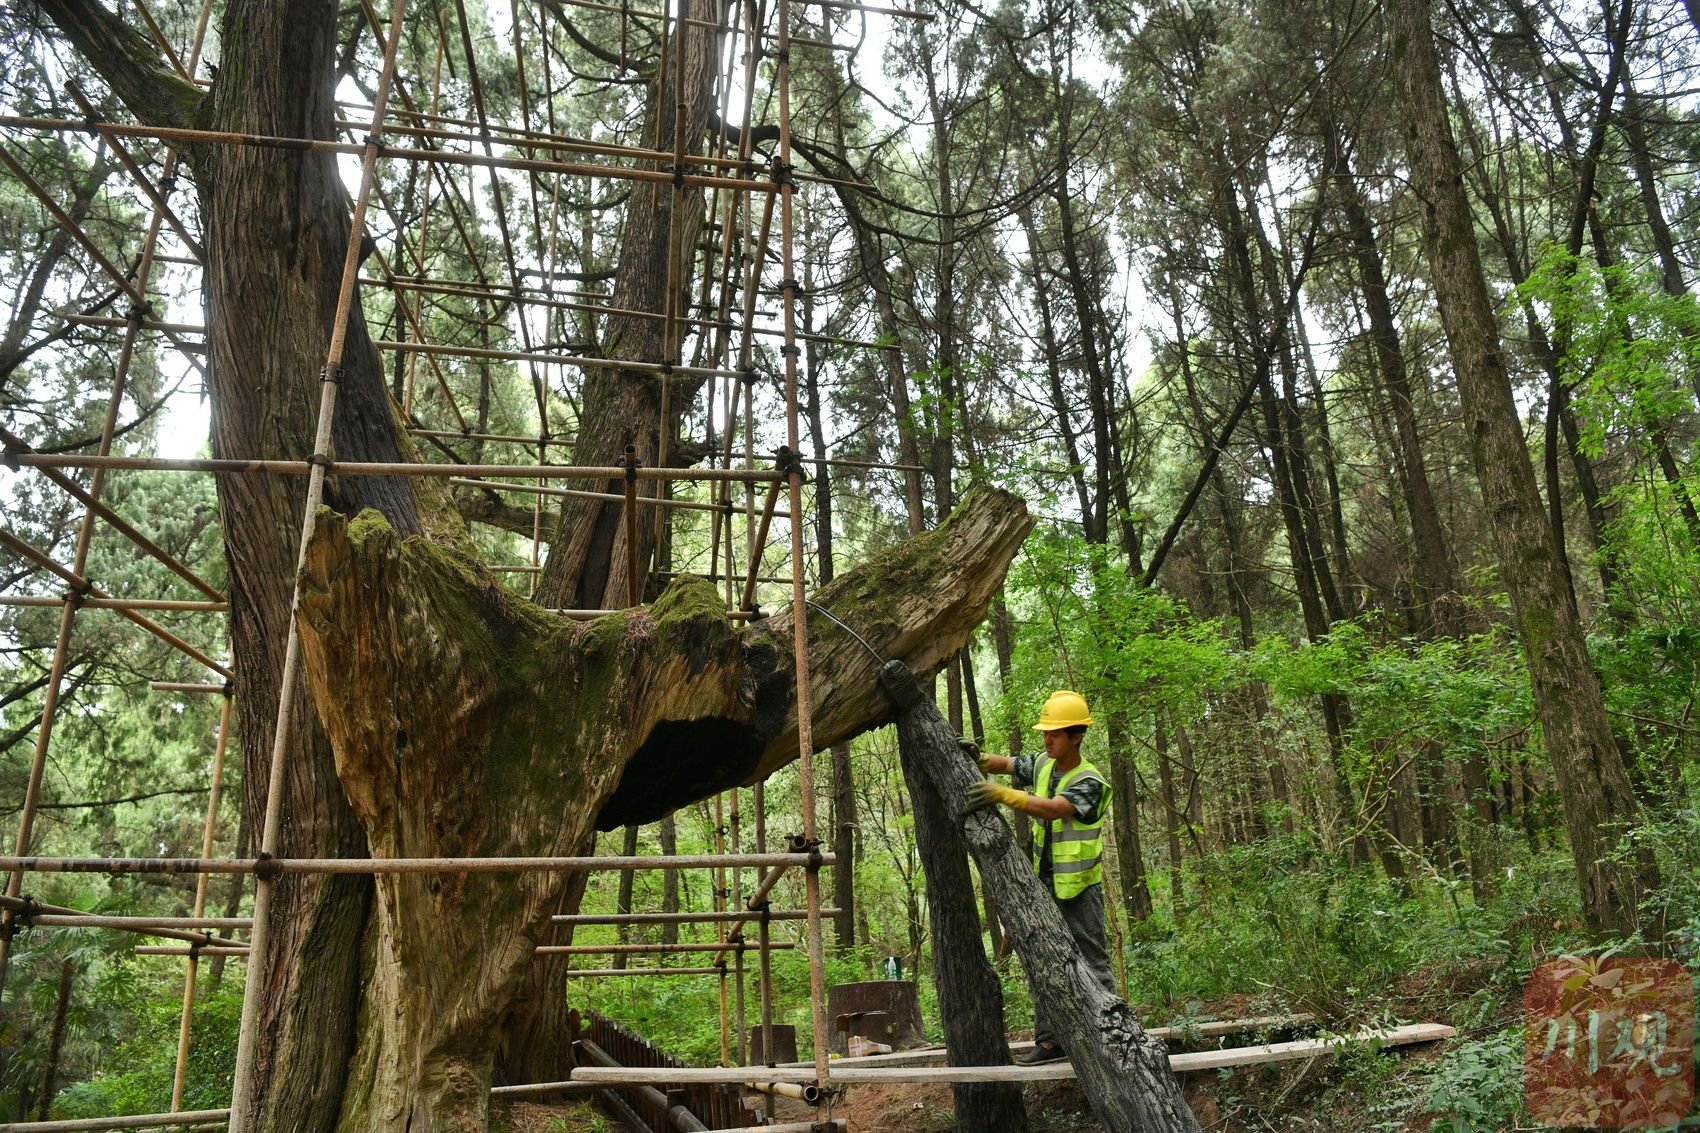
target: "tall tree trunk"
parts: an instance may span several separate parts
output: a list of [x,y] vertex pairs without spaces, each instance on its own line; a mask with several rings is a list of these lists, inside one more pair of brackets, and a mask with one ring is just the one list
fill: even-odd
[[[967,852],[948,807],[918,762],[933,755],[904,740],[899,732],[900,761],[913,815],[916,846],[926,877],[926,900],[932,940],[933,971],[949,1062],[956,1065],[1008,1065],[1010,1060],[1004,1025],[1002,986],[984,951]],[[1020,1084],[1015,1082],[952,1083],[955,1119],[959,1128],[996,1133],[1026,1133],[1028,1122]]]
[[957,748],[957,736],[922,693],[913,674],[888,663],[881,680],[901,705],[898,726],[900,746],[913,752],[909,759],[931,785],[952,831],[959,832],[980,872],[983,885],[998,888],[1006,897],[1007,922],[1035,993],[1054,1007],[1054,1023],[1094,1112],[1107,1129],[1197,1133],[1199,1127],[1168,1065],[1165,1046],[1147,1034],[1128,1005],[1101,986],[1076,948],[1053,897],[1044,890],[1029,861],[1019,855],[1006,823],[990,811],[963,813],[963,798],[970,784],[982,778],[977,768]]
[[1120,866],[1121,897],[1130,923],[1147,919],[1153,910],[1139,832],[1139,797],[1125,718],[1120,712],[1110,713],[1107,730],[1109,744],[1108,765],[1112,781],[1112,813],[1117,860]]
[[67,958],[61,964],[51,1031],[37,1113],[37,1121],[48,1121],[53,1100],[58,1091],[58,1080],[63,1049],[71,991],[76,970],[75,962]]
[[1586,919],[1596,929],[1625,933],[1635,926],[1640,895],[1658,882],[1656,868],[1646,855],[1627,861],[1614,855],[1617,841],[1638,818],[1638,806],[1606,718],[1598,680],[1589,662],[1581,628],[1568,596],[1561,557],[1543,513],[1504,362],[1497,323],[1480,264],[1470,207],[1461,189],[1461,165],[1452,136],[1427,2],[1390,6],[1386,11],[1405,114],[1413,187],[1423,203],[1424,243],[1468,422],[1468,433],[1483,497],[1494,518],[1492,529],[1503,581],[1510,592],[1539,718],[1559,783]]
[[[622,871],[617,879],[616,914],[627,915],[632,913],[636,871]],[[623,829],[620,854],[628,858],[637,854],[639,829],[635,824],[629,824]],[[628,943],[631,933],[631,926],[623,924],[617,927],[616,935],[620,943]],[[612,957],[611,968],[623,970],[627,967],[627,955],[617,954]]]

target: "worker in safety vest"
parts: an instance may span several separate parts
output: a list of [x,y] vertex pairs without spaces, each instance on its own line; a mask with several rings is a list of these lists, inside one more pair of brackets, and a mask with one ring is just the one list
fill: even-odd
[[[1036,727],[1044,736],[1045,755],[1014,757],[981,754],[978,765],[987,773],[1010,774],[1017,786],[1007,787],[988,779],[972,785],[967,795],[970,810],[998,803],[1039,820],[1034,857],[1038,877],[1051,890],[1079,952],[1106,991],[1117,994],[1107,952],[1101,867],[1103,822],[1109,811],[1111,789],[1105,776],[1081,755],[1082,743],[1091,720],[1085,699],[1078,693],[1059,689],[1047,699]],[[1067,1057],[1048,1021],[1048,1004],[1035,992],[1035,1047],[1014,1060],[1027,1065],[1056,1061]]]

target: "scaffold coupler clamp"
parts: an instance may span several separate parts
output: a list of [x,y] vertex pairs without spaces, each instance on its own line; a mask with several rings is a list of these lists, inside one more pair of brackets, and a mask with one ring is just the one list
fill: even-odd
[[282,864],[270,853],[262,851],[255,857],[253,869],[257,879],[271,882],[282,876],[283,872]]
[[788,476],[795,471],[802,482],[808,482],[810,478],[801,456],[786,445],[780,445],[775,454],[775,470],[784,473]]

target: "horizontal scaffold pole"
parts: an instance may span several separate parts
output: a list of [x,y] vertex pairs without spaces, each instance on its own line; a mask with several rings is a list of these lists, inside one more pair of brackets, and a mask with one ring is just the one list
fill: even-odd
[[[432,464],[408,462],[325,462],[326,475],[364,476],[489,477],[509,476],[536,479],[624,480],[628,471],[618,466]],[[313,465],[307,460],[193,458],[180,459],[64,454],[17,454],[14,459],[22,466],[64,468],[103,468],[129,470],[228,473],[260,473],[306,476]],[[774,469],[664,468],[643,466],[636,469],[637,480],[717,481],[764,483],[782,482],[785,474]]]
[[689,868],[709,868],[723,864],[773,867],[827,865],[835,862],[835,854],[772,853],[768,854],[580,857],[462,857],[366,859],[354,858],[282,858],[248,859],[0,856],[0,870],[52,873],[174,874],[193,873],[238,874],[348,874],[499,873],[508,872],[557,871],[589,872]]

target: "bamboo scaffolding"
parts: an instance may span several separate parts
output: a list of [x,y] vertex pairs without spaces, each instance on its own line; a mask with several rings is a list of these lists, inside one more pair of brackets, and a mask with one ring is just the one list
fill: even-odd
[[[93,133],[108,131],[120,137],[149,138],[180,145],[243,146],[362,157],[372,143],[363,143],[112,122],[102,123],[99,129],[80,119],[0,115],[0,128],[48,132]],[[380,146],[381,156],[387,160],[408,160],[445,165],[582,176],[672,184],[675,174],[632,167],[510,157],[496,157],[442,150]],[[772,192],[773,182],[753,178],[684,173],[685,183],[696,188],[721,187],[747,192]],[[0,162],[11,164],[9,156],[0,151]]]
[[158,1114],[48,1121],[0,1123],[0,1133],[83,1133],[87,1131],[137,1129],[170,1126],[192,1126],[221,1125],[228,1121],[230,1110],[219,1109]]
[[228,694],[231,690],[231,684],[196,684],[184,682],[151,681],[149,686],[152,691],[197,694]]
[[[485,110],[474,57],[468,44],[467,57],[477,123],[425,114],[413,109],[404,91],[396,84],[396,34],[386,37],[377,29],[377,14],[364,4],[385,51],[371,115],[371,125],[361,144],[190,130],[166,130],[95,121],[77,123],[64,119],[30,119],[0,116],[0,126],[92,132],[118,151],[125,137],[155,138],[169,143],[269,146],[338,154],[359,154],[363,160],[360,190],[355,198],[353,232],[364,233],[368,209],[376,193],[375,166],[381,160],[421,160],[434,171],[426,179],[427,192],[435,175],[451,190],[445,193],[451,215],[458,194],[444,171],[457,167],[489,171],[502,232],[504,260],[511,284],[506,292],[493,289],[469,296],[522,305],[531,303],[576,310],[580,306],[526,294],[505,217],[503,182],[496,175],[498,171],[672,183],[675,203],[667,222],[678,215],[682,190],[686,187],[726,192],[728,222],[723,227],[725,263],[730,270],[733,227],[730,218],[741,215],[747,249],[751,211],[747,206],[751,193],[761,193],[764,204],[757,254],[746,254],[748,272],[739,275],[745,281],[740,363],[736,369],[722,365],[682,366],[684,327],[714,328],[721,333],[710,361],[722,363],[732,328],[724,313],[730,311],[731,271],[724,273],[718,321],[688,316],[682,281],[688,259],[678,229],[672,227],[667,271],[668,299],[665,312],[634,312],[638,317],[663,319],[666,362],[632,363],[608,359],[565,357],[531,349],[529,323],[522,315],[520,333],[526,348],[517,352],[480,347],[461,347],[419,341],[378,343],[379,348],[408,353],[410,390],[413,356],[430,359],[434,370],[437,357],[525,362],[533,367],[533,383],[545,425],[540,437],[510,438],[463,428],[457,433],[411,428],[416,436],[505,441],[537,446],[540,464],[528,465],[416,465],[327,461],[327,439],[338,396],[334,381],[323,382],[313,460],[258,460],[163,461],[150,458],[112,457],[105,451],[95,456],[20,454],[20,462],[42,469],[94,468],[97,479],[104,470],[154,468],[178,471],[263,473],[308,477],[307,517],[303,523],[302,548],[312,534],[314,505],[322,493],[325,475],[422,475],[448,477],[454,484],[474,483],[503,490],[532,490],[541,499],[544,494],[579,495],[624,500],[628,535],[636,533],[637,501],[649,502],[651,497],[637,496],[636,480],[656,480],[665,484],[676,480],[711,482],[720,502],[657,499],[654,515],[657,525],[670,510],[709,510],[714,516],[713,553],[718,557],[721,520],[726,517],[727,569],[725,574],[729,597],[735,572],[732,567],[729,485],[742,482],[745,486],[745,529],[749,550],[744,609],[730,616],[747,617],[758,581],[783,581],[791,584],[796,609],[797,674],[804,835],[794,841],[809,851],[788,854],[765,854],[765,814],[759,784],[756,793],[757,853],[740,854],[735,833],[732,855],[675,855],[643,858],[280,859],[270,856],[282,815],[278,808],[282,792],[277,789],[287,729],[285,716],[276,730],[271,761],[270,789],[260,858],[236,860],[211,857],[210,831],[218,803],[216,787],[208,811],[208,840],[199,859],[29,858],[22,844],[14,858],[0,858],[0,867],[11,871],[15,881],[25,870],[178,873],[200,873],[196,913],[201,911],[205,884],[212,873],[257,873],[255,916],[251,918],[176,918],[199,927],[226,927],[241,922],[255,930],[251,948],[259,960],[249,967],[232,1110],[206,1112],[230,1117],[233,1127],[246,1120],[249,1090],[252,1088],[252,1012],[256,1008],[257,971],[263,968],[269,933],[269,884],[283,873],[498,872],[527,869],[590,869],[692,868],[712,862],[722,870],[729,864],[735,872],[745,866],[774,868],[758,872],[758,886],[746,901],[746,911],[735,913],[672,914],[676,922],[709,921],[734,927],[725,939],[709,945],[627,946],[620,948],[581,945],[544,947],[539,952],[559,951],[573,954],[712,952],[720,963],[710,968],[619,969],[573,971],[572,978],[596,978],[605,975],[718,974],[722,984],[722,1060],[727,1061],[725,985],[726,954],[734,953],[738,968],[739,1045],[743,1044],[743,952],[756,946],[763,955],[761,976],[765,1050],[770,1058],[773,1001],[768,950],[795,947],[791,942],[768,940],[771,920],[806,920],[812,988],[814,990],[816,1081],[825,1085],[820,868],[835,858],[819,852],[808,719],[811,690],[805,650],[804,591],[796,357],[800,340],[886,350],[890,345],[800,333],[795,317],[796,282],[790,278],[793,264],[792,197],[799,177],[790,164],[789,52],[793,46],[838,47],[825,41],[812,41],[791,35],[787,0],[778,2],[778,32],[759,28],[755,0],[746,4],[750,50],[746,54],[744,122],[738,158],[725,157],[725,130],[718,155],[691,155],[690,161],[699,167],[737,169],[743,176],[675,174],[686,167],[682,132],[675,131],[672,150],[581,144],[556,134],[535,134],[529,127],[528,98],[522,58],[520,84],[524,128],[490,123]],[[632,453],[621,468],[574,468],[541,464],[542,455],[550,443],[569,443],[547,436],[546,388],[535,367],[553,365],[615,369],[660,376],[664,413],[673,374],[728,382],[725,468],[666,469],[664,432],[656,468],[638,468]],[[754,427],[754,373],[750,365],[754,335],[776,335],[783,339],[787,444],[779,470],[754,471],[752,436]],[[780,160],[774,166],[772,180],[759,180],[746,174],[750,168],[749,125],[755,76],[764,40],[779,44],[776,86],[779,95]],[[762,268],[767,263],[775,211],[779,212],[780,261],[786,274],[778,293],[783,297],[781,331],[753,326]],[[70,573],[80,593],[98,595],[89,599],[69,594],[65,599],[28,599],[30,604],[64,605],[68,619],[79,604],[108,606],[115,609],[215,610],[229,608],[215,591],[216,602],[130,601],[101,595],[80,578],[81,570]],[[566,479],[625,480],[625,494],[574,492],[466,480],[472,476],[515,475],[544,481]],[[761,576],[759,548],[765,546],[770,520],[776,515],[791,522],[791,571],[789,577]],[[355,250],[359,240],[351,240],[333,326],[325,373],[331,373],[339,360],[358,273]],[[193,972],[197,954],[239,954],[245,950],[222,940],[209,945],[199,942],[216,939],[207,935],[185,934],[200,945],[190,949],[143,946],[147,954],[187,954],[192,958],[181,1031],[186,1035],[193,996]],[[790,865],[804,866],[807,908],[774,912],[764,906],[784,871]],[[634,167],[499,156],[491,152],[492,142],[523,151],[599,152],[639,163]],[[385,146],[384,132],[412,135],[424,143],[478,143],[484,155]],[[674,48],[671,59],[664,57],[663,71],[669,61],[682,69],[685,28],[719,28],[719,24],[665,13],[654,13],[664,24],[670,20],[681,47]],[[173,335],[190,332],[183,325],[148,320],[139,307],[123,324],[131,341],[143,328]],[[670,923],[668,915],[627,914],[623,920],[564,914],[555,918],[556,923]],[[292,623],[284,664],[284,683],[280,703],[286,703],[297,679],[299,642]],[[140,167],[126,163],[142,190],[158,207],[155,230],[162,218],[181,228],[162,195],[156,194]],[[738,394],[742,390],[744,401],[745,469],[731,467]],[[824,8],[927,18],[923,15],[829,0],[806,0]],[[102,919],[78,914],[45,914],[87,922],[83,927],[141,928],[141,918],[121,918],[129,923],[120,925],[94,923]],[[914,466],[816,459],[815,464],[907,471]],[[153,687],[170,692],[228,691],[229,686],[158,683]],[[535,242],[544,245],[534,177],[528,175]],[[755,527],[754,485],[770,483],[758,535]],[[742,929],[756,911],[761,919],[760,942],[754,946],[743,940]],[[635,605],[640,593],[641,563],[628,560],[628,578],[635,593],[628,594]],[[428,121],[465,125],[478,129],[478,135],[416,125]],[[790,497],[789,511],[777,511],[779,480],[786,480]],[[427,286],[392,278],[385,283],[398,292],[411,288],[423,293]],[[416,331],[420,326],[420,308],[398,303]],[[398,30],[403,8],[397,0],[388,27]],[[78,317],[90,325],[119,325],[101,316]],[[392,88],[407,109],[394,111],[389,105]],[[201,1114],[171,1114],[169,1123],[191,1121]],[[599,616],[608,611],[562,611],[570,616]],[[671,160],[674,169],[648,169],[641,166]],[[590,312],[614,313],[612,308],[583,305]],[[424,267],[424,234],[415,266]],[[533,560],[535,570],[540,541],[534,531]],[[567,0],[581,7],[597,7],[591,0]],[[458,216],[454,219],[470,249],[470,240]],[[518,13],[515,14],[516,45],[522,32]],[[733,796],[733,824],[737,827],[737,795]],[[713,248],[702,248],[712,269]],[[156,923],[153,928],[169,931],[178,926]],[[460,415],[452,395],[448,400],[454,415]],[[704,270],[704,299],[711,270]],[[448,388],[441,371],[437,375],[446,395]],[[404,121],[386,126],[386,115]],[[363,124],[342,123],[345,128],[359,130]],[[179,349],[196,348],[173,338]],[[628,537],[628,546],[636,551],[637,539]],[[581,1076],[567,1086],[581,1089]],[[509,1088],[547,1092],[534,1086]],[[667,1071],[678,1082],[681,1070]],[[221,751],[226,727],[219,728]],[[151,17],[142,9],[143,18],[154,27]],[[186,246],[196,248],[184,230]],[[813,1122],[797,1128],[822,1128]],[[469,31],[462,16],[462,37]],[[129,1120],[146,1123],[149,1115]],[[630,13],[630,5],[622,4],[622,14]],[[192,262],[171,256],[169,262]],[[768,1073],[767,1080],[778,1081],[778,1075]],[[544,64],[548,66],[548,47],[544,49]],[[201,26],[208,16],[203,7]]]
[[[220,613],[229,612],[228,601],[205,601],[154,599],[134,599],[89,597],[81,599],[81,605],[86,609],[141,610],[187,612]],[[41,608],[61,606],[65,601],[64,597],[0,595],[0,606],[28,608]]]
[[576,438],[568,436],[553,437],[548,436],[525,437],[513,435],[493,434],[454,430],[436,430],[421,428],[409,428],[405,431],[410,435],[438,439],[452,439],[519,444],[524,445],[544,445],[569,446],[575,443]]
[[[747,920],[748,913],[736,911],[717,911],[700,913],[563,914],[555,915],[551,921],[556,924],[593,925],[692,923],[721,923]],[[769,919],[775,921],[806,920],[807,910],[771,910],[768,914]],[[825,909],[823,915],[835,915],[839,909]]]
[[716,377],[739,376],[731,371],[709,367],[673,366],[664,362],[655,363],[555,353],[477,347],[455,344],[378,340],[373,343],[380,350],[493,360],[538,362],[592,369],[605,369],[663,376],[664,381],[672,373],[696,377]]
[[6,896],[0,898],[0,907],[13,912],[16,923],[39,927],[92,928],[114,929],[143,935],[209,945],[236,946],[239,942],[213,936],[208,932],[191,932],[179,927],[160,924],[157,919],[102,916],[82,913],[74,909],[39,902],[32,899]]
[[[98,493],[91,492],[56,468],[38,468],[48,481],[92,512],[158,563],[215,602],[225,602],[224,593],[160,545],[140,532],[115,511],[101,502]],[[0,440],[5,446],[5,459],[12,461],[35,451],[16,434],[0,428]]]
[[[664,319],[665,315],[638,309],[614,307],[605,302],[575,301],[527,291],[515,294],[392,277],[362,277],[362,282],[397,290],[405,290],[467,298],[500,299],[518,304],[652,320]],[[902,346],[896,344],[801,332],[798,339],[829,345],[878,350],[901,350]],[[681,316],[681,322],[695,327],[710,329],[731,328],[730,319]],[[783,329],[756,326],[750,329],[754,335],[783,338]],[[204,328],[190,324],[158,324],[189,332],[201,332]],[[99,316],[78,316],[94,325],[102,325]],[[154,323],[144,323],[144,329],[155,329]],[[769,312],[756,312],[762,317],[771,317]]]
[[[79,571],[63,567],[50,557],[4,529],[0,529],[0,545],[67,582],[73,590],[64,601],[69,616],[84,595],[105,599],[113,597],[84,578]],[[230,670],[178,636],[137,612],[120,606],[114,608],[118,614],[227,679],[233,676]],[[87,550],[80,539],[74,562],[86,561]],[[67,624],[61,634],[68,640],[70,628]],[[41,734],[51,735],[51,727],[43,727]]]
[[171,208],[164,195],[140,167],[123,144],[123,140],[106,129],[106,124],[76,81],[66,83],[66,89],[79,108],[93,125],[98,135],[113,152],[133,182],[153,206],[156,215],[164,221],[196,260],[204,263],[206,252]]
[[606,978],[656,976],[692,976],[719,975],[719,967],[628,967],[626,968],[592,969],[573,969],[568,972],[568,978],[573,980],[585,978]]
[[[141,945],[133,949],[137,955],[176,956],[217,955],[247,957],[249,947],[241,942],[163,929],[149,929],[139,926],[92,923],[114,918],[64,917],[60,918],[30,917],[29,923],[40,925],[75,923],[77,927],[117,927],[144,934],[189,941],[190,947]],[[610,955],[685,954],[715,952],[722,947],[715,942],[673,944],[639,943],[600,945],[539,945],[534,950],[535,955]],[[753,951],[764,946],[737,939],[726,946],[728,950]],[[768,950],[779,951],[793,950],[797,945],[791,941],[775,941],[765,945]],[[625,969],[635,971],[647,971],[660,969]]]
[[[44,468],[99,468],[150,471],[246,473],[310,476],[313,469],[323,469],[327,475],[461,477],[521,476],[545,479],[619,480],[627,474],[623,467],[557,465],[437,464],[418,462],[353,462],[261,459],[190,458],[179,459],[67,454],[18,454],[13,458],[21,466]],[[783,479],[777,470],[705,468],[658,468],[645,466],[636,470],[637,479],[769,483]]]
[[[227,749],[233,699],[227,694],[222,701],[211,778],[211,789],[203,828],[202,857],[211,857],[213,853],[218,812],[221,799],[223,770]],[[171,1105],[173,1112],[181,1109],[186,1080],[199,957],[191,954],[185,977]],[[204,913],[210,877],[203,874],[197,878],[192,917],[201,918]]]
[[[450,486],[462,486],[550,496],[615,501],[625,501],[624,493],[599,492],[584,490],[554,488],[508,482],[463,478],[450,478]],[[718,505],[706,502],[673,498],[639,496],[636,501],[638,506],[649,506],[673,510],[688,510],[717,512],[721,510]],[[776,512],[774,517],[789,519],[789,512]],[[790,582],[789,578],[781,579],[764,578],[759,581],[779,581]],[[661,576],[670,576],[678,572],[651,572]]]

